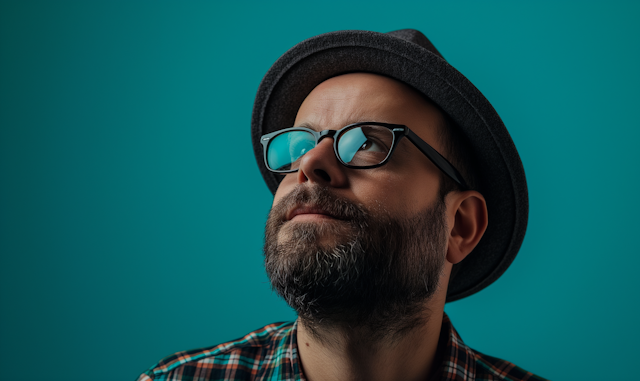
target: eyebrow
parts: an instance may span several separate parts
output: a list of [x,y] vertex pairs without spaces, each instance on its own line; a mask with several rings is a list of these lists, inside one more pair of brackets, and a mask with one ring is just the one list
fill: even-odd
[[316,131],[321,131],[310,123],[306,122],[304,122],[302,123],[293,127],[297,127],[306,128]]

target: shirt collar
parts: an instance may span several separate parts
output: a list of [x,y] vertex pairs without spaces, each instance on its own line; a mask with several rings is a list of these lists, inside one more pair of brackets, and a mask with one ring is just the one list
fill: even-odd
[[[444,313],[438,346],[438,354],[434,360],[436,364],[440,364],[436,368],[433,379],[452,381],[474,380],[476,375],[475,362],[476,354],[472,349],[465,345],[460,336],[453,326],[448,316]],[[280,366],[284,366],[288,368],[283,372],[278,372],[281,376],[288,375],[296,375],[295,379],[303,381],[306,380],[302,372],[302,368],[300,363],[297,339],[298,320],[296,320],[290,328],[288,336],[285,343],[285,338],[281,338],[282,350],[280,355],[290,361],[280,361]]]

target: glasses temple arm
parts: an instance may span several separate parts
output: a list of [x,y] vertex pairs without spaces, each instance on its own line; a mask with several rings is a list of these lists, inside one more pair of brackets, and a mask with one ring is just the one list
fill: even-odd
[[468,190],[469,188],[462,176],[455,167],[451,164],[440,154],[433,148],[416,134],[408,128],[406,128],[406,136],[413,144],[443,172],[453,180],[460,185],[463,190]]

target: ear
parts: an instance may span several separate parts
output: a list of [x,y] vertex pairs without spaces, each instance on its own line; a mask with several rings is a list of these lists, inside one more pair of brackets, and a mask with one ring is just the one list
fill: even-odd
[[446,258],[449,263],[456,264],[463,260],[477,245],[486,230],[488,223],[488,214],[485,199],[478,191],[465,191],[463,192],[451,192],[446,196],[447,212],[449,227],[449,234],[447,254]]

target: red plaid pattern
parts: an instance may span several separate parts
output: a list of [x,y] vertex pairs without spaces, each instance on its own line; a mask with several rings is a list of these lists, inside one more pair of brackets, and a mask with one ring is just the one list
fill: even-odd
[[[250,333],[243,338],[211,347],[177,353],[164,359],[141,375],[137,381],[202,381],[225,380],[305,380],[299,361],[297,343],[297,322],[272,324]],[[441,331],[440,342],[441,362],[434,379],[453,381],[494,381],[498,380],[513,381],[544,381],[544,379],[522,369],[507,361],[481,354],[465,345],[445,313]]]

